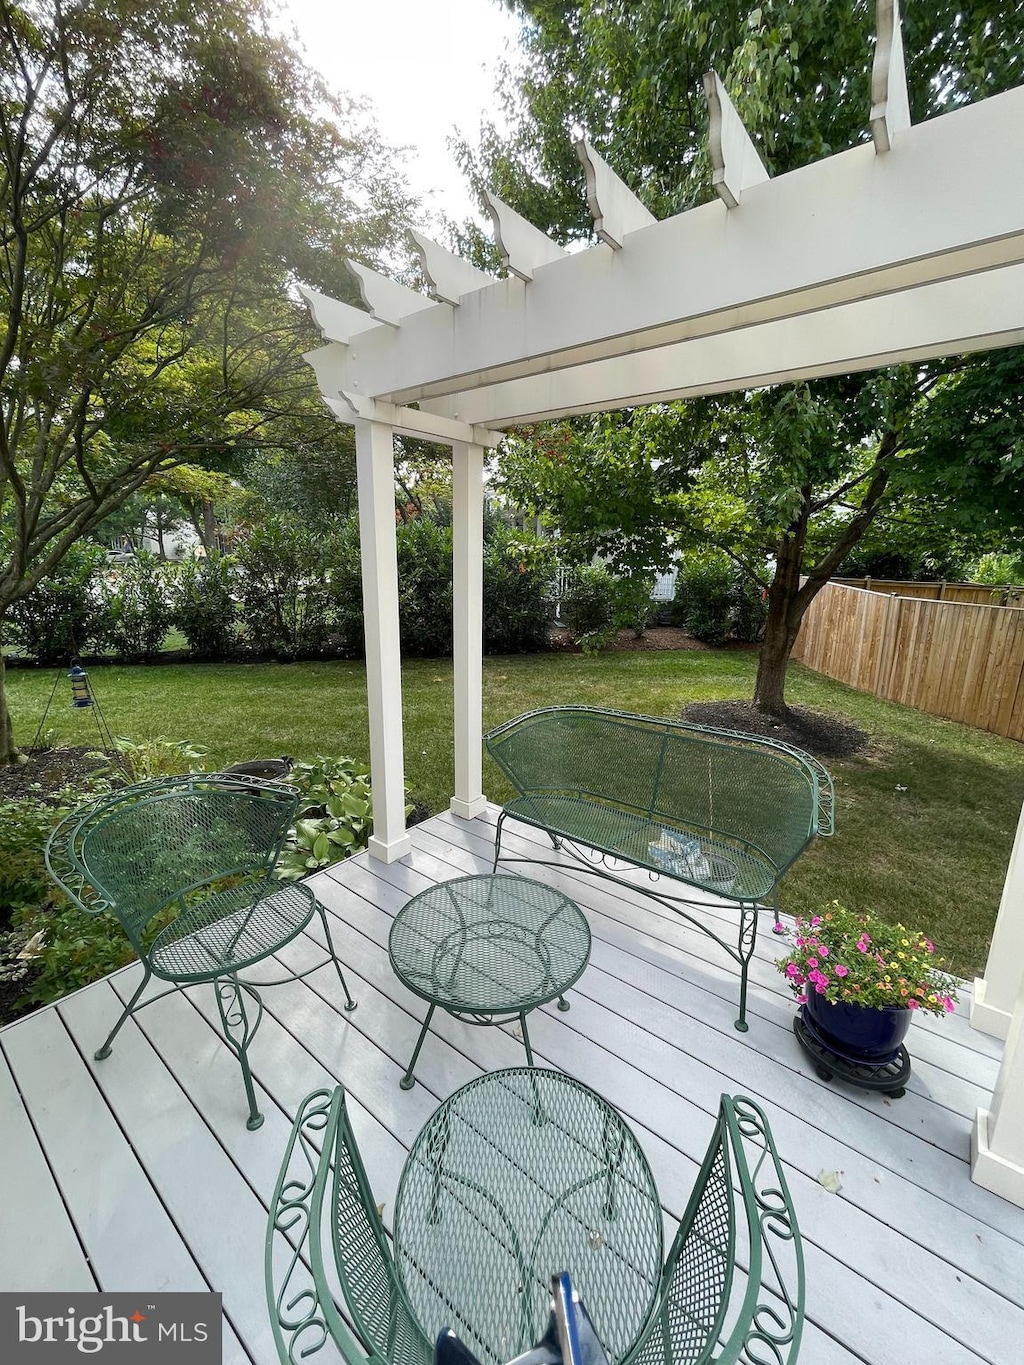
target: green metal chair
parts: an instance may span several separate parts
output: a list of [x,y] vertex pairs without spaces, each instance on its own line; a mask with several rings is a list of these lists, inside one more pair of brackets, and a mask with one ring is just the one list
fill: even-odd
[[[652,1272],[652,1307],[638,1335],[625,1351],[608,1350],[610,1365],[728,1365],[736,1361],[790,1365],[797,1360],[804,1316],[804,1272],[801,1239],[787,1186],[764,1113],[751,1099],[723,1095],[711,1142],[661,1274]],[[340,1089],[311,1093],[299,1108],[271,1205],[267,1234],[265,1272],[270,1315],[281,1365],[297,1365],[326,1346],[327,1357],[351,1365],[427,1365],[433,1358],[433,1344],[416,1319],[363,1166]],[[451,1323],[486,1365],[515,1355],[517,1322],[507,1323],[508,1339],[493,1340],[497,1287],[478,1273],[465,1287],[465,1296],[451,1303]],[[498,1255],[481,1254],[480,1262],[500,1263],[504,1252],[515,1253],[521,1244],[501,1202],[487,1183],[487,1166],[466,1186],[465,1227],[447,1227],[454,1256],[465,1250],[462,1240],[494,1238]],[[538,1285],[517,1283],[521,1257],[506,1256],[514,1296],[536,1299]],[[597,1248],[601,1233],[585,1227],[573,1239]],[[538,1185],[535,1196],[542,1216],[553,1194]],[[601,1305],[587,1300],[596,1323]],[[573,1136],[566,1132],[567,1160]],[[539,1076],[523,1068],[521,1077]],[[606,1157],[614,1165],[617,1148]]]
[[[247,1053],[262,1016],[262,1001],[253,983],[241,979],[239,973],[271,956],[305,929],[314,913],[318,913],[349,1011],[356,1007],[335,954],[326,912],[307,885],[276,880],[273,870],[298,804],[295,788],[237,775],[193,774],[147,781],[98,798],[67,816],[48,839],[44,854],[49,873],[75,904],[90,914],[111,913],[118,919],[145,969],[142,980],[94,1059],[105,1060],[121,1027],[135,1010],[189,985],[213,982],[225,1041],[240,1063],[249,1107],[248,1128],[261,1126]],[[171,988],[142,1001],[151,977],[171,983]],[[324,965],[320,960],[314,967],[259,986],[294,980]]]

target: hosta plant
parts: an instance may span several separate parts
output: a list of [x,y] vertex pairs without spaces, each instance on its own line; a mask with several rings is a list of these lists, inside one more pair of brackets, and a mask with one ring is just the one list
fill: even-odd
[[923,933],[879,919],[869,914],[853,912],[835,900],[815,916],[797,915],[793,951],[776,964],[802,1004],[812,991],[834,1005],[839,1002],[881,1009],[900,1007],[940,1015],[953,1011],[957,998],[955,979],[939,970],[943,960],[935,955],[935,946]]
[[[278,876],[287,880],[297,880],[365,849],[372,830],[372,806],[369,774],[358,768],[354,760],[346,757],[330,758],[318,756],[314,762],[296,762],[287,781],[300,790],[300,797],[294,826],[290,831],[276,869]],[[408,815],[414,809],[410,804],[405,810]]]

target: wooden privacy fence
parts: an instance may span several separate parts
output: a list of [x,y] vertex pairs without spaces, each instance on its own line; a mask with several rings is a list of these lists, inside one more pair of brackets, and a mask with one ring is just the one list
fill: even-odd
[[902,580],[835,578],[833,582],[877,592],[894,593],[898,596],[977,604],[1009,606],[1024,606],[1024,585],[1004,585],[992,586],[973,583],[951,582],[919,582]]
[[[1018,740],[1024,740],[1024,608],[903,596],[831,582],[818,594],[805,615],[792,657],[818,672],[866,692]],[[939,584],[915,585],[892,584],[902,591],[920,586],[936,589]]]

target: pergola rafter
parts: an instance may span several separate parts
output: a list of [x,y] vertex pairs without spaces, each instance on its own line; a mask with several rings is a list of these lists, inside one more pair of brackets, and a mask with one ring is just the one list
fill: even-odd
[[[308,357],[327,405],[356,431],[374,821],[371,855],[387,862],[407,854],[393,473],[395,433],[448,443],[453,449],[455,784],[452,810],[469,819],[482,811],[481,723],[482,507],[484,452],[506,427],[533,420],[849,372],[1024,342],[1024,87],[911,126],[897,0],[880,0],[865,144],[772,179],[715,72],[704,78],[715,201],[658,222],[585,139],[578,144],[597,241],[591,248],[569,253],[492,194],[486,198],[508,279],[496,280],[419,234],[413,234],[429,296],[351,262],[367,313],[311,290],[302,291],[327,343]],[[1024,973],[1001,965],[980,993],[976,1025],[1010,1035],[990,1112],[979,1111],[974,1147],[974,1179],[1024,1205]],[[1015,851],[993,948],[1024,944],[1024,864]]]

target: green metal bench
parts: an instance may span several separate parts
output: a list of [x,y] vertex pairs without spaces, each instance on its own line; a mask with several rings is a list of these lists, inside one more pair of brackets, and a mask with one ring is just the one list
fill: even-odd
[[[777,888],[781,877],[816,836],[833,834],[834,791],[830,775],[814,757],[787,744],[744,733],[595,708],[570,706],[534,711],[505,723],[485,735],[487,749],[519,794],[504,805],[497,824],[494,867],[500,859],[503,825],[510,817],[547,832],[554,846],[580,857],[583,867],[653,897],[714,939],[740,966],[739,1030],[746,1031],[747,970],[755,947],[758,905],[772,906],[778,930]],[[619,861],[739,904],[740,920],[736,947],[725,941],[696,913],[705,903],[617,877],[608,860]],[[505,860],[546,862],[539,858]]]
[[[249,1107],[248,1128],[257,1129],[264,1120],[258,1111],[247,1052],[262,1016],[262,1003],[254,984],[239,977],[239,972],[271,956],[305,929],[314,913],[318,913],[349,1011],[356,1007],[335,956],[326,913],[308,886],[275,879],[273,870],[297,807],[297,789],[240,775],[194,774],[148,781],[99,797],[66,817],[49,838],[44,852],[49,873],[75,904],[90,914],[109,913],[116,916],[144,967],[143,978],[94,1059],[108,1058],[115,1037],[132,1012],[178,989],[201,982],[213,982],[226,1044],[240,1062]],[[171,989],[141,1000],[151,977],[172,983]],[[310,969],[281,978],[291,981],[325,965],[321,959]],[[259,986],[281,983],[261,980]]]
[[[455,1264],[471,1268],[456,1289],[448,1269],[436,1308],[484,1365],[498,1365],[532,1345],[543,1330],[550,1272],[540,1246],[574,1277],[613,1365],[726,1365],[752,1361],[789,1365],[797,1360],[804,1316],[804,1270],[800,1233],[765,1114],[750,1099],[723,1095],[713,1135],[668,1255],[647,1263],[630,1221],[641,1195],[602,1199],[605,1190],[634,1180],[621,1142],[611,1140],[623,1121],[592,1091],[562,1074],[524,1068],[486,1075],[453,1095],[429,1123],[415,1143],[406,1168],[427,1193],[423,1213]],[[382,1222],[339,1089],[313,1092],[299,1108],[271,1204],[266,1240],[265,1277],[271,1321],[281,1365],[298,1365],[326,1347],[324,1360],[354,1365],[431,1365],[436,1322],[420,1325],[411,1295],[431,1299],[431,1286],[419,1276],[409,1288],[400,1266],[406,1234],[396,1252]],[[607,1118],[590,1125],[579,1096],[557,1108],[547,1079],[557,1076],[564,1090],[592,1097]],[[488,1116],[468,1093],[477,1085],[496,1102]],[[636,1281],[636,1301],[622,1301],[623,1286]],[[503,1129],[491,1160],[483,1144]],[[421,1236],[421,1272],[433,1265]],[[459,1164],[469,1141],[479,1159]],[[536,1165],[543,1171],[536,1183],[522,1179]],[[626,1336],[616,1329],[635,1321]]]

